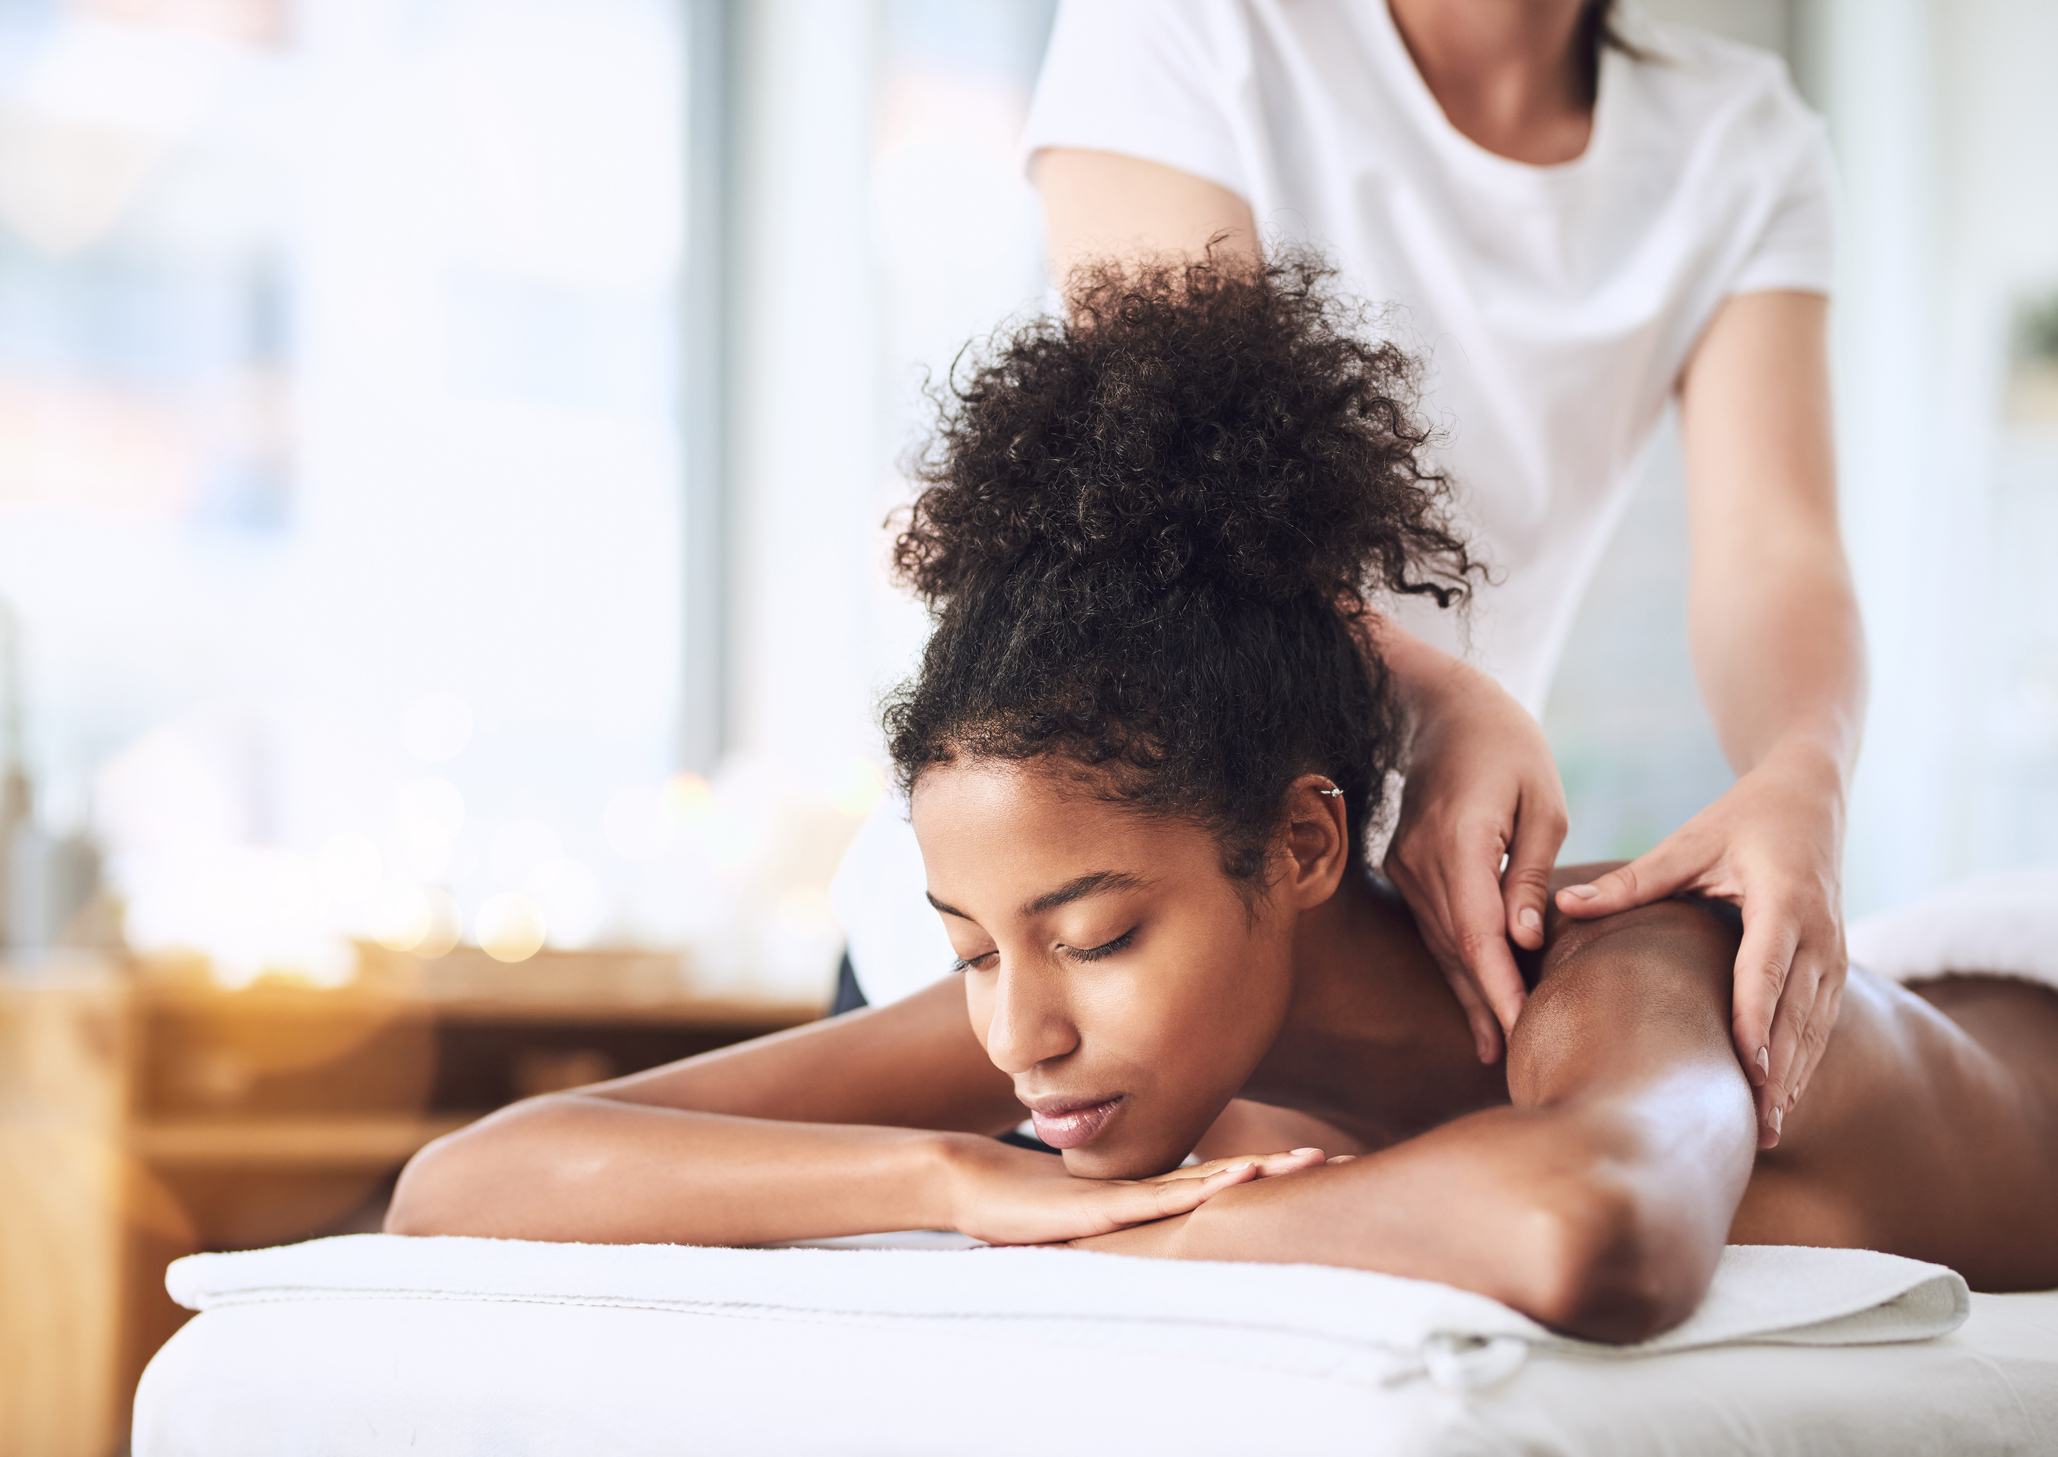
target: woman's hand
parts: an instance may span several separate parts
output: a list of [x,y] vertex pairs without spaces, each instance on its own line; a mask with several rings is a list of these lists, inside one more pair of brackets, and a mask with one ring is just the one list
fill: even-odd
[[1732,1040],[1756,1092],[1760,1148],[1776,1146],[1783,1118],[1801,1096],[1835,1025],[1848,968],[1842,928],[1839,875],[1843,818],[1843,781],[1835,762],[1798,750],[1773,754],[1736,782],[1728,792],[1648,853],[1584,886],[1567,887],[1556,899],[1561,912],[1580,919],[1603,916],[1684,893],[1725,900],[1741,907],[1745,931],[1734,968]]
[[[1166,1173],[1144,1182],[1165,1182],[1213,1177],[1252,1164],[1259,1172],[1238,1182],[1250,1183],[1256,1178],[1276,1177],[1314,1167],[1347,1164],[1357,1156],[1343,1155],[1325,1158],[1323,1149],[1304,1148],[1267,1156],[1246,1155],[1212,1160]],[[1171,1258],[1178,1254],[1178,1238],[1192,1209],[1159,1220],[1135,1224],[1103,1234],[1078,1237],[1067,1242],[1072,1248],[1100,1252]]]
[[1142,1180],[1093,1180],[1068,1175],[1060,1158],[983,1139],[955,1140],[951,1158],[955,1230],[992,1244],[1050,1244],[1097,1236],[1189,1213],[1217,1193],[1240,1184],[1321,1164],[1324,1154],[1318,1149],[1216,1160]]
[[1384,860],[1384,871],[1404,896],[1432,953],[1466,1012],[1482,1063],[1496,1062],[1524,1004],[1526,991],[1508,942],[1533,950],[1541,948],[1551,872],[1568,823],[1562,786],[1547,742],[1536,720],[1489,676],[1385,624],[1377,630],[1378,643],[1414,719],[1414,737],[1397,829]]

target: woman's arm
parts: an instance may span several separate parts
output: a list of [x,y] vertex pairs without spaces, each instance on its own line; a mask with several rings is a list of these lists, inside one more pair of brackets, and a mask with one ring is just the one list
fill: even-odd
[[404,1169],[386,1221],[389,1232],[611,1243],[753,1244],[917,1228],[955,1229],[996,1242],[1048,1243],[1184,1213],[1215,1192],[1254,1177],[1306,1166],[1309,1158],[1283,1155],[1160,1184],[1070,1178],[1058,1158],[1002,1145],[990,1136],[1019,1122],[1025,1111],[971,1034],[961,981],[950,980],[887,1008],[854,1013],[583,1090],[519,1102],[426,1147]]
[[1692,533],[1691,630],[1701,688],[1738,781],[1728,792],[1656,848],[1582,892],[1560,893],[1560,906],[1574,916],[1597,916],[1684,891],[1729,900],[1742,907],[1746,934],[1735,963],[1733,1041],[1759,1090],[1762,1141],[1775,1144],[1784,1115],[1804,1089],[1833,1028],[1847,969],[1841,922],[1840,872],[1847,786],[1859,746],[1867,686],[1862,628],[1839,532],[1830,419],[1825,298],[1813,293],[1769,292],[1734,297],[1720,309],[1688,364],[1680,388],[1681,431],[1687,460]]
[[1750,1094],[1729,1047],[1726,1012],[1735,935],[1705,907],[1673,900],[1586,925],[1554,917],[1542,978],[1509,1043],[1510,1107],[1472,1114],[1376,1154],[1228,1191],[1188,1215],[1080,1243],[1083,1248],[1190,1258],[1325,1263],[1437,1280],[1488,1294],[1555,1328],[1597,1340],[1643,1339],[1684,1319],[1704,1294],[1751,1171],[1755,1141]]

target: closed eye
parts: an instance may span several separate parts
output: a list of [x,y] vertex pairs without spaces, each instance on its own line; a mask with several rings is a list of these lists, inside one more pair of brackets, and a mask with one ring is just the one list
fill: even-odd
[[997,955],[997,951],[989,951],[970,958],[960,958],[954,959],[949,968],[950,973],[957,974],[973,969],[977,969],[980,963]]
[[1068,956],[1077,961],[1093,962],[1115,954],[1128,948],[1134,940],[1138,928],[1134,927],[1113,940],[1093,948],[1067,948]]

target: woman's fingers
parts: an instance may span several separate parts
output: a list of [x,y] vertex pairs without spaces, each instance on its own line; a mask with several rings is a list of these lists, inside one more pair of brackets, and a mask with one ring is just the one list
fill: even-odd
[[1175,1169],[1141,1182],[1191,1181],[1205,1179],[1239,1165],[1248,1164],[1256,1166],[1256,1177],[1272,1177],[1321,1164],[1325,1158],[1324,1150],[1309,1147],[1289,1151],[1262,1155],[1241,1155],[1216,1159]]
[[1230,1157],[1182,1168],[1133,1183],[1110,1183],[1109,1189],[1140,1191],[1142,1196],[1137,1206],[1142,1212],[1120,1220],[1125,1225],[1186,1214],[1225,1189],[1256,1180],[1321,1166],[1328,1161],[1323,1150],[1311,1147],[1267,1155]]
[[1258,1160],[1234,1161],[1202,1177],[1162,1178],[1132,1183],[1108,1185],[1114,1223],[1111,1228],[1142,1223],[1188,1213],[1225,1189],[1260,1178]]
[[1720,858],[1719,846],[1710,854],[1686,837],[1692,826],[1674,834],[1642,856],[1586,884],[1560,889],[1555,900],[1560,912],[1578,918],[1589,918],[1612,914],[1665,899],[1715,871]]

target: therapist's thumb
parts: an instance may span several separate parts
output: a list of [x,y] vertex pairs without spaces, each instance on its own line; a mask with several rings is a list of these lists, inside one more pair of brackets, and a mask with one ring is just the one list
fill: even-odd
[[1705,867],[1676,836],[1634,860],[1588,883],[1561,888],[1556,897],[1557,908],[1569,917],[1588,918],[1609,915],[1671,897],[1699,878]]

